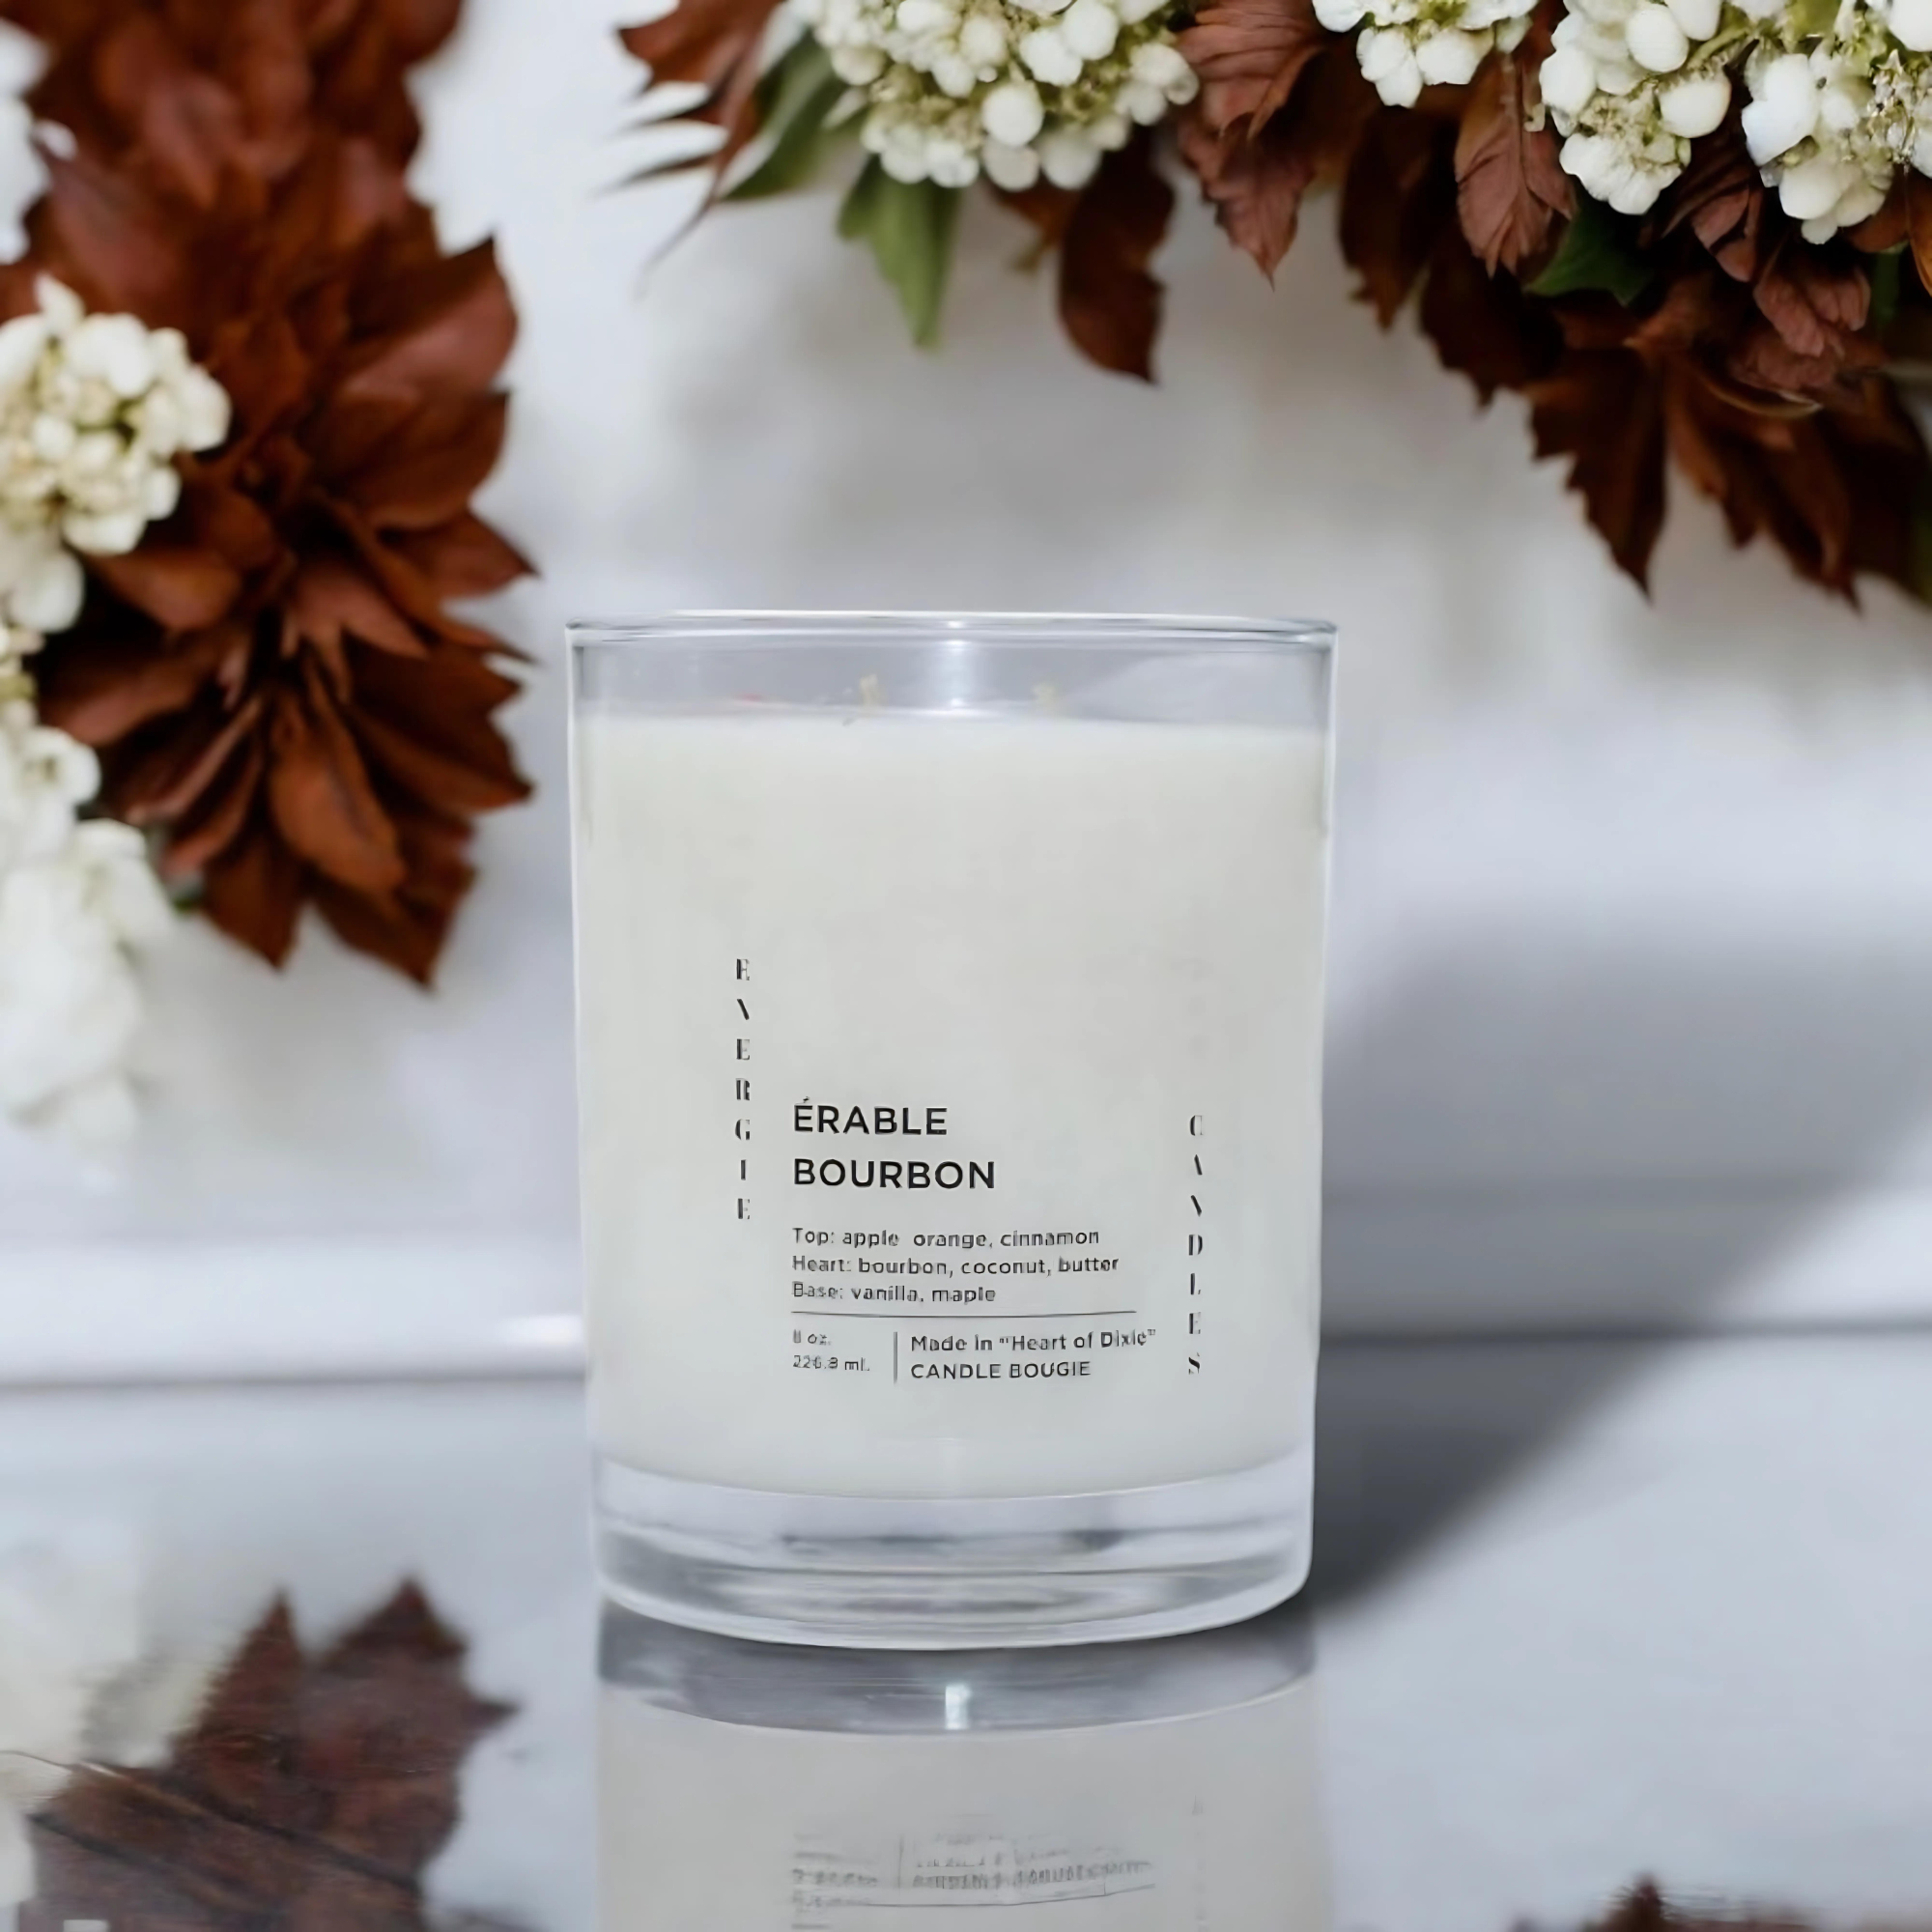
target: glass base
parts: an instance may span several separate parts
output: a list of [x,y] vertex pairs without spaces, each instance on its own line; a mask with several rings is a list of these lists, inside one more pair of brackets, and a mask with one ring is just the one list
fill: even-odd
[[598,1562],[608,1594],[651,1617],[722,1634],[793,1643],[863,1648],[933,1649],[1069,1644],[1163,1636],[1237,1622],[1274,1606],[1300,1588],[1309,1573],[1312,1458],[1305,1448],[1276,1463],[1237,1474],[1118,1492],[996,1499],[892,1499],[797,1495],[725,1488],[647,1474],[600,1458],[597,1470]]

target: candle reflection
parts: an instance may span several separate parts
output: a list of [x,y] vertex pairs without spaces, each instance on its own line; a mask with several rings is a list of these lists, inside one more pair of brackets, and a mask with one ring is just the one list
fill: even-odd
[[1305,1617],[1293,1609],[1235,1629],[1151,1643],[976,1653],[813,1651],[737,1641],[671,1628],[608,1607],[601,1643],[599,1894],[602,1932],[883,1932],[895,1925],[931,1926],[936,1910],[1000,1909],[1004,1926],[1071,1932],[1326,1932],[1328,1877],[1320,1823],[1312,1646]]

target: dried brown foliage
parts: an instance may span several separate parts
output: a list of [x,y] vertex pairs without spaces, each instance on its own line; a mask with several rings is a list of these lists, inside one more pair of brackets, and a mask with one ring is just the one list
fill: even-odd
[[[1200,105],[1178,128],[1181,155],[1229,235],[1272,274],[1293,241],[1307,193],[1339,179],[1342,248],[1385,327],[1419,291],[1418,317],[1446,366],[1467,376],[1485,401],[1505,389],[1526,396],[1538,454],[1560,462],[1620,566],[1643,582],[1664,517],[1670,468],[1720,505],[1736,541],[1772,540],[1803,575],[1847,597],[1866,572],[1917,588],[1914,524],[1932,480],[1924,443],[1885,375],[1864,259],[1852,246],[1804,244],[1750,166],[1735,117],[1706,142],[1641,236],[1649,284],[1625,303],[1587,289],[1545,297],[1533,285],[1559,252],[1577,201],[1538,110],[1534,76],[1547,45],[1552,9],[1546,3],[1520,49],[1490,56],[1467,88],[1431,90],[1412,111],[1359,103],[1347,43],[1325,45],[1302,0],[1216,0],[1182,42],[1205,80]],[[1932,188],[1899,197],[1895,238],[1875,230],[1857,239],[1866,249],[1919,237],[1932,270]]]
[[423,1932],[428,1924],[421,1875],[458,1822],[458,1773],[472,1746],[508,1712],[472,1694],[463,1676],[465,1648],[414,1586],[409,1586],[320,1657],[303,1654],[285,1605],[277,1604],[243,1643],[166,1764],[156,1770],[85,1769],[34,1822],[39,1894],[20,1910],[21,1932],[56,1932],[71,1921],[101,1921],[136,1932]]
[[[1932,355],[1932,188],[1917,176],[1879,218],[1825,248],[1805,243],[1767,192],[1745,149],[1737,115],[1696,146],[1690,169],[1642,225],[1579,204],[1541,108],[1536,80],[1561,0],[1544,0],[1518,48],[1491,53],[1467,87],[1428,89],[1412,110],[1384,107],[1360,73],[1353,38],[1323,29],[1310,0],[1206,0],[1186,16],[1179,46],[1202,81],[1199,99],[1172,121],[1173,145],[1226,234],[1272,278],[1293,243],[1311,195],[1339,187],[1342,250],[1384,327],[1411,302],[1445,366],[1467,377],[1485,402],[1503,390],[1525,396],[1537,452],[1561,464],[1620,566],[1644,582],[1665,513],[1670,469],[1718,501],[1737,541],[1773,541],[1803,575],[1847,597],[1868,572],[1918,589],[1924,544],[1913,532],[1932,497],[1932,463],[1887,373],[1887,343]],[[1148,377],[1161,310],[1151,260],[1166,230],[1171,201],[1155,144],[1143,135],[1077,194],[1048,187],[999,197],[1035,227],[1037,256],[1059,251],[1061,317],[1077,347],[1104,368]],[[687,0],[677,14],[624,37],[659,76],[707,89],[703,116],[727,128],[727,158],[756,130],[755,80],[771,0]],[[1874,311],[1873,252],[1909,246],[1919,263],[1895,318]],[[1564,268],[1569,242],[1593,222],[1619,260]]]
[[1558,225],[1574,212],[1576,190],[1559,163],[1557,138],[1542,117],[1537,76],[1548,47],[1544,35],[1534,33],[1518,50],[1491,55],[1478,71],[1463,105],[1455,152],[1459,218],[1467,242],[1492,274],[1499,268],[1521,276],[1548,260]]
[[1142,133],[1123,150],[1109,156],[1090,187],[1073,201],[1061,241],[1060,308],[1069,337],[1090,359],[1105,369],[1152,381],[1152,347],[1159,330],[1164,291],[1150,267],[1165,236],[1175,204],[1174,192],[1155,163],[1153,137]]
[[724,138],[719,148],[657,171],[674,172],[696,166],[711,170],[715,188],[730,164],[758,134],[760,124],[757,97],[766,36],[778,0],[682,0],[672,12],[647,23],[618,30],[620,44],[649,70],[649,85],[681,84],[700,87],[703,99],[680,119],[720,128]]
[[276,963],[290,952],[303,905],[314,904],[344,940],[426,981],[471,879],[472,817],[526,795],[494,716],[518,688],[499,668],[500,640],[450,612],[448,603],[500,589],[527,565],[469,505],[501,450],[507,406],[496,381],[516,333],[512,301],[489,245],[448,256],[402,175],[419,138],[407,70],[454,26],[456,0],[0,0],[0,13],[46,38],[53,56],[31,105],[73,134],[72,154],[48,156],[50,187],[28,216],[29,257],[10,277],[11,307],[27,305],[34,271],[52,271],[95,307],[179,328],[235,401],[235,432],[219,451],[186,462],[183,508],[130,557],[99,560],[85,615],[42,660],[43,705],[50,719],[102,751],[108,809],[161,835],[164,870],[200,886],[203,908],[224,930]]

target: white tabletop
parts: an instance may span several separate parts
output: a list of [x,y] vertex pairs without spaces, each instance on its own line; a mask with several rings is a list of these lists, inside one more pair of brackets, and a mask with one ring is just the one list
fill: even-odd
[[[1326,1360],[1312,1684],[1313,1842],[1323,1844],[1335,1926],[1391,1932],[1499,1932],[1520,1919],[1573,1923],[1642,1874],[1697,1895],[1779,1903],[1847,1919],[1932,1913],[1932,1336],[1639,1344],[1392,1346],[1331,1350]],[[430,1876],[433,1898],[543,1932],[575,1932],[593,1918],[596,1604],[587,1555],[580,1391],[567,1380],[44,1391],[0,1396],[0,1622],[54,1569],[111,1597],[135,1578],[156,1725],[280,1590],[306,1634],[322,1637],[370,1608],[409,1575],[471,1639],[470,1680],[520,1713],[476,1748],[464,1779],[464,1823]],[[9,1676],[0,1626],[0,1751],[10,1747]],[[700,1920],[656,1915],[644,1900],[638,1924],[697,1930]],[[1272,1926],[1305,1916],[1305,1902],[1285,1901]]]

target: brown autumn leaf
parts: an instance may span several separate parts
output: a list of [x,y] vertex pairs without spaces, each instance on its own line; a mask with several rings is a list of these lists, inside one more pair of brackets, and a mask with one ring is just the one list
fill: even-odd
[[1905,178],[1905,234],[1921,287],[1932,293],[1932,180],[1915,171],[1907,171]]
[[484,596],[503,588],[532,570],[528,560],[498,533],[468,510],[447,523],[429,530],[397,534],[388,548],[406,562],[439,598],[459,599]]
[[1784,231],[1784,221],[1746,146],[1742,126],[1742,103],[1737,101],[1721,128],[1693,145],[1686,171],[1666,191],[1659,208],[1659,229],[1664,235],[1688,228],[1729,277],[1742,282],[1752,282]]
[[83,148],[116,159],[139,153],[144,166],[170,177],[174,189],[204,200],[211,167],[256,185],[281,178],[324,128],[371,143],[391,171],[405,167],[417,147],[421,130],[408,93],[408,69],[438,48],[456,24],[461,0],[336,0],[291,9],[279,0],[171,0],[164,8],[144,0],[0,0],[0,15],[46,42],[55,57],[28,96],[37,119],[70,129]]
[[216,553],[151,538],[127,556],[93,558],[94,572],[121,597],[168,631],[203,630],[219,622],[232,609],[242,588],[242,576]]
[[1895,178],[1880,211],[1845,232],[1845,239],[1855,247],[1865,253],[1882,253],[1909,245],[1906,201],[1908,184],[1914,177],[1913,171],[1907,171]]
[[277,828],[293,851],[334,880],[372,894],[388,894],[405,876],[395,827],[373,792],[359,748],[317,678],[311,675],[307,692],[279,689],[270,715],[267,798]]
[[1219,134],[1200,107],[1185,111],[1177,123],[1182,158],[1195,174],[1222,230],[1271,278],[1293,242],[1304,198],[1318,185],[1344,179],[1378,102],[1371,87],[1362,78],[1351,49],[1344,43],[1321,54],[1305,87],[1257,133],[1235,130]]
[[[317,894],[306,869],[270,822],[260,783],[261,762],[256,763],[251,782],[244,770],[241,799],[219,788],[219,770],[170,821],[195,841],[202,907],[221,930],[278,968],[292,953],[302,910]],[[174,863],[172,842],[160,859],[163,875],[177,879],[188,876]],[[202,825],[213,821],[229,835],[216,845],[199,836]]]
[[1213,135],[1258,134],[1289,100],[1308,67],[1324,49],[1352,43],[1321,27],[1310,0],[1210,0],[1179,34],[1180,50],[1202,82],[1198,112]]
[[464,1647],[412,1584],[328,1650],[314,1656],[300,1646],[285,1605],[277,1604],[239,1649],[167,1764],[156,1769],[89,1768],[33,1821],[39,1894],[20,1909],[21,1932],[56,1932],[74,1919],[198,1932],[313,1932],[343,1926],[361,1932],[427,1932],[422,1874],[457,1823],[457,1774],[474,1743],[508,1713],[475,1696],[463,1680]]
[[1855,262],[1828,257],[1820,250],[1786,244],[1753,282],[1752,297],[1758,308],[1796,355],[1841,366],[1869,317],[1871,289],[1868,275]]
[[1362,297],[1370,302],[1383,327],[1389,327],[1411,294],[1446,227],[1456,219],[1455,177],[1445,150],[1450,129],[1434,118],[1400,109],[1381,108],[1373,115],[1354,153],[1343,188],[1340,214],[1340,239],[1344,257],[1360,277]]
[[469,816],[525,795],[494,717],[517,687],[489,667],[505,647],[445,602],[499,588],[526,566],[469,508],[502,446],[506,405],[495,383],[515,335],[515,311],[490,247],[449,255],[400,174],[415,140],[407,61],[455,25],[451,0],[177,0],[161,11],[128,0],[73,0],[36,98],[60,106],[74,141],[29,217],[30,258],[5,285],[18,303],[41,269],[59,274],[91,304],[180,327],[235,402],[234,432],[221,449],[185,463],[181,512],[132,557],[100,561],[82,621],[43,654],[43,706],[102,753],[106,808],[160,834],[167,874],[201,881],[200,905],[223,929],[279,962],[307,901],[412,977],[426,978],[471,876],[448,852],[468,838]]
[[454,32],[461,16],[463,0],[381,0],[381,11],[401,57],[409,63],[423,61],[441,48]]
[[289,595],[289,610],[298,635],[335,652],[347,633],[384,650],[418,660],[428,656],[427,648],[415,629],[366,575],[340,555],[322,554],[307,559],[299,566]]
[[1529,126],[1541,105],[1535,53],[1529,42],[1514,52],[1492,52],[1480,68],[1464,98],[1455,156],[1459,216],[1468,243],[1492,275],[1500,268],[1520,276],[1548,253],[1557,221],[1574,212],[1572,182],[1559,163],[1556,137],[1548,125]]
[[1035,242],[1022,258],[1021,266],[1030,270],[1062,245],[1082,191],[1058,187],[1042,179],[1025,190],[993,189],[995,199],[1035,230]]
[[652,21],[618,29],[618,39],[628,53],[650,69],[650,84],[681,83],[699,86],[710,96],[724,86],[761,38],[771,11],[761,0],[680,0],[671,10]]
[[1500,390],[1522,390],[1553,367],[1560,344],[1548,305],[1526,297],[1512,277],[1491,275],[1469,247],[1456,221],[1444,221],[1428,263],[1417,315],[1444,366],[1468,378],[1486,405]]
[[1150,267],[1167,233],[1175,203],[1174,191],[1155,162],[1153,135],[1144,129],[1123,149],[1108,156],[1072,210],[1061,243],[1060,313],[1069,337],[1088,358],[1103,368],[1150,382],[1153,379],[1152,353],[1161,319],[1164,290]]
[[696,165],[713,173],[714,194],[729,166],[756,136],[759,123],[755,95],[762,71],[765,39],[778,0],[679,0],[672,12],[656,20],[618,30],[621,45],[650,70],[650,85],[683,82],[704,90],[700,104],[678,118],[687,123],[722,128],[725,140],[715,152],[670,165],[668,172]]
[[1640,584],[1647,584],[1649,562],[1664,518],[1666,436],[1662,386],[1654,369],[1634,351],[1570,350],[1556,370],[1526,384],[1537,456],[1567,461],[1569,486],[1582,497],[1591,520],[1605,537],[1618,565]]
[[1735,543],[1766,538],[1779,546],[1800,575],[1854,602],[1860,574],[1877,574],[1913,589],[1916,582],[1915,511],[1928,484],[1925,444],[1888,384],[1872,378],[1829,406],[1802,412],[1769,412],[1712,384],[1702,371],[1682,363],[1672,371],[1667,399],[1672,452],[1681,469],[1720,506]]
[[324,919],[347,945],[392,960],[420,982],[427,983],[447,937],[450,919],[474,879],[474,869],[466,857],[472,837],[469,823],[424,809],[397,820],[408,870],[405,886],[382,898],[347,892],[328,879],[316,882],[314,900]]

